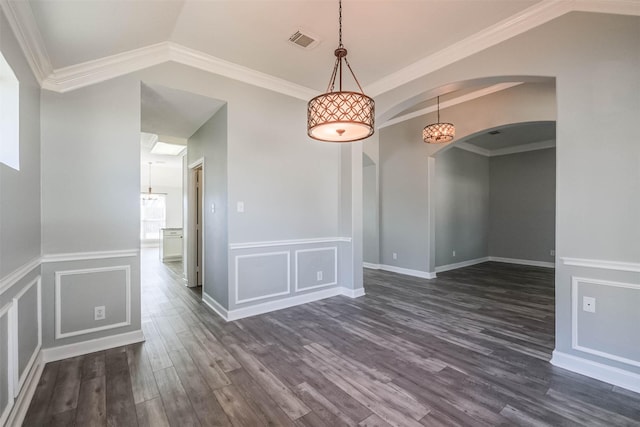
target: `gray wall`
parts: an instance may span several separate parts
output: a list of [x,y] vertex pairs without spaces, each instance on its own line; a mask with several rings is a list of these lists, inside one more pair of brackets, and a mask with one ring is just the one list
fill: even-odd
[[379,208],[378,201],[377,166],[365,154],[365,159],[369,160],[363,164],[363,256],[364,262],[375,264],[379,264],[379,244],[378,221],[378,212]]
[[[203,291],[214,299],[224,307],[228,309],[228,295],[229,291],[228,274],[228,227],[227,136],[227,106],[224,106],[213,116],[188,140],[187,165],[203,157],[205,161],[205,176],[204,213],[205,233],[203,240],[205,255],[205,280],[203,284]],[[215,204],[215,213],[211,213],[211,204]],[[189,244],[186,249],[193,251],[193,245]],[[188,260],[196,255],[188,252]]]
[[489,157],[454,148],[436,156],[435,181],[435,232],[436,266],[452,264],[488,256],[489,252],[490,192]]
[[[140,150],[139,140],[140,126],[140,83],[138,79],[124,77],[63,94],[44,91],[41,98],[42,158],[42,201],[43,251],[45,256],[63,256],[63,260],[48,260],[43,266],[43,347],[48,348],[118,334],[140,330],[140,319],[139,220]],[[55,273],[85,270],[74,285],[91,289],[97,282],[102,284],[94,300],[75,300],[68,291],[61,294],[61,307],[74,307],[61,313],[62,324],[84,333],[56,339],[55,330]],[[130,270],[131,294],[130,300],[131,324],[113,329],[95,331],[94,327],[121,322],[121,315],[127,308],[122,291],[123,279],[119,277],[116,281],[104,282],[101,268],[126,265]],[[102,322],[93,321],[94,307],[98,305],[105,305],[107,318]],[[75,253],[98,252],[92,259],[77,260]],[[108,251],[128,251],[126,256],[111,259]]]
[[40,89],[3,14],[0,12],[0,50],[19,81],[20,151],[20,170],[17,171],[0,163],[0,278],[4,277],[24,264],[40,256],[40,206]]
[[555,149],[551,148],[490,158],[490,211],[489,256],[549,262],[554,262],[555,257],[550,255],[550,251],[555,248],[555,188],[556,174]]
[[[28,364],[39,346],[38,333],[39,329],[38,318],[37,281],[41,266],[30,263],[39,258],[41,253],[40,150],[40,89],[3,13],[0,11],[0,51],[12,69],[19,83],[19,171],[0,163],[0,310],[10,304],[13,310],[18,309],[17,323],[10,330],[7,323],[10,312],[0,317],[0,415],[14,402],[13,392],[7,394],[9,376],[17,371],[20,379],[24,379],[31,368]],[[19,358],[10,365],[7,355],[9,337],[17,337]],[[36,265],[23,271],[24,275],[13,280],[8,280],[10,274],[26,265]],[[28,285],[34,286],[27,290]]]
[[[636,122],[640,112],[640,74],[640,52],[637,48],[637,41],[640,36],[640,17],[587,13],[570,13],[532,30],[407,83],[400,87],[376,97],[376,106],[381,115],[418,94],[450,83],[489,76],[516,76],[525,75],[552,76],[556,78],[557,109],[556,184],[557,203],[556,216],[556,257],[640,263],[640,228],[637,220],[640,216],[640,170],[638,166],[640,130]],[[590,262],[591,267],[580,267],[567,264],[561,260],[556,267],[556,351],[640,374],[639,366],[621,362],[608,356],[595,355],[572,347],[571,277],[575,275],[636,284],[640,283],[638,273],[612,268],[604,268],[596,262]],[[637,318],[616,319],[607,332],[624,341],[634,336]],[[418,144],[420,127],[416,124],[414,132],[405,135]],[[543,118],[531,117],[524,120],[554,120],[554,117]],[[618,300],[617,295],[605,289],[604,294]],[[608,149],[604,148],[603,141],[614,141]],[[607,313],[596,313],[603,323]],[[396,139],[388,143],[404,144]],[[381,154],[386,142],[381,140]]]

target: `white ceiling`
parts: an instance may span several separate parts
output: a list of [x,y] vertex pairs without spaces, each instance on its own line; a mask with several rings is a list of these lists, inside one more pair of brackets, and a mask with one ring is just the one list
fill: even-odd
[[[244,1],[108,0],[75,1],[63,0],[30,0],[34,18],[51,64],[55,70],[167,41],[316,90],[325,89],[334,59],[333,52],[337,44],[337,1],[321,0],[248,0]],[[361,83],[366,86],[522,11],[541,0],[346,0],[343,6],[344,45],[349,51],[349,59]],[[320,37],[322,43],[310,50],[301,49],[287,42],[289,36],[300,28]]]

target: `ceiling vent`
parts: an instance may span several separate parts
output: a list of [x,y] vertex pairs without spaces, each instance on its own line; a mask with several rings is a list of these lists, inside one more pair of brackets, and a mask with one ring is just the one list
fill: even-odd
[[319,44],[320,41],[318,37],[309,33],[310,32],[304,31],[299,29],[292,34],[289,38],[289,42],[301,48],[306,49],[311,49]]

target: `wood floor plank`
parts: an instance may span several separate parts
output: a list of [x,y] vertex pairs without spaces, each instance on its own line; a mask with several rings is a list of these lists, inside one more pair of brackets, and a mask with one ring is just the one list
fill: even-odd
[[238,369],[228,373],[229,377],[236,389],[255,413],[261,415],[267,425],[280,426],[285,427],[295,425],[287,415],[274,401],[248,374],[244,369]]
[[[79,426],[95,426],[97,427],[106,425],[106,380],[105,376],[100,376],[82,381],[80,388],[78,405],[76,412],[76,424]],[[103,361],[104,363],[104,354],[102,356]]]
[[152,399],[141,402],[136,405],[136,410],[139,427],[171,427],[165,413],[162,401],[160,397],[157,397]]
[[60,362],[52,362],[45,365],[33,397],[28,409],[27,414],[25,418],[24,425],[43,425],[49,414],[49,406],[54,390],[57,375],[59,370]]
[[159,396],[159,393],[150,363],[145,352],[145,348],[143,343],[137,343],[127,347],[127,360],[131,377],[132,389],[134,399],[134,403],[138,404],[144,401],[153,399]]
[[169,353],[171,358],[176,372],[186,392],[200,422],[204,426],[230,426],[230,423],[222,408],[216,399],[212,398],[212,390],[203,379],[201,373],[187,351],[183,349],[181,350],[173,351]]
[[60,362],[57,376],[52,398],[48,408],[49,412],[53,414],[66,412],[77,407],[78,395],[82,376],[83,356],[72,358]]
[[107,351],[105,360],[106,370],[106,417],[108,426],[117,426],[126,425],[133,426],[137,425],[137,418],[132,390],[131,378],[128,366],[126,351]]
[[196,416],[188,396],[173,366],[156,371],[154,373],[167,418],[171,426],[198,427],[201,425]]
[[161,337],[152,322],[153,321],[142,323],[143,332],[145,336],[145,350],[148,356],[151,367],[153,371],[162,370],[171,366],[171,362]]
[[297,397],[289,388],[272,373],[256,358],[236,345],[230,346],[236,357],[253,378],[274,400],[293,421],[311,411],[302,401],[300,401]]
[[[555,345],[554,271],[550,269],[489,262],[439,274],[437,279],[427,280],[384,271],[364,270],[365,298],[336,297],[232,322],[222,320],[201,302],[201,289],[184,287],[180,263],[159,263],[157,250],[142,249],[142,319],[146,342],[46,364],[25,419],[24,426],[75,425],[103,425],[102,412],[107,426],[197,426],[201,425],[262,426],[465,426],[640,426],[640,395],[548,364]],[[101,406],[100,378],[104,378],[104,411]]]
[[213,360],[200,343],[195,339],[193,335],[188,332],[182,332],[179,336],[181,341],[190,357],[209,386],[213,389],[220,388],[232,384],[226,375],[218,365],[214,359]]
[[265,425],[260,415],[253,410],[233,385],[231,385],[226,387],[214,390],[215,396],[230,420],[233,426],[242,426],[249,427],[263,425]]

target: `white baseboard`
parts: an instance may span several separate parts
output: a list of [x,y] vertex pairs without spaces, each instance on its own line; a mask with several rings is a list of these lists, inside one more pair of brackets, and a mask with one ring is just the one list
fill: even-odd
[[489,261],[506,263],[523,265],[550,268],[555,268],[555,264],[551,262],[528,260],[508,258],[490,256],[488,260]]
[[635,373],[572,355],[554,350],[550,363],[555,366],[612,384],[635,392],[640,394],[640,374]]
[[202,299],[204,304],[206,305],[222,318],[228,322],[228,310],[226,309],[214,299],[203,290],[202,295]]
[[39,352],[32,367],[31,368],[21,391],[17,397],[12,410],[7,420],[6,426],[21,426],[27,413],[29,406],[37,388],[45,363],[42,359],[42,352]]
[[350,298],[356,298],[361,297],[365,295],[365,291],[364,288],[353,289],[342,287],[341,290],[341,294]]
[[378,270],[381,268],[380,264],[376,264],[365,262],[363,262],[363,267],[365,268]]
[[436,278],[436,272],[428,272],[422,271],[403,268],[395,266],[380,264],[380,269],[383,270],[397,273],[416,277],[428,279],[432,279]]
[[490,257],[484,257],[482,258],[478,258],[464,261],[456,263],[439,266],[435,267],[436,274],[438,273],[452,270],[470,266],[490,261]]
[[364,288],[354,289],[356,290],[343,287],[334,287],[313,292],[258,304],[246,307],[229,310],[224,309],[220,304],[208,295],[203,292],[203,302],[210,308],[226,321],[232,321],[296,306],[328,298],[341,295],[351,298],[357,298],[365,295]]
[[142,330],[138,330],[121,334],[84,341],[57,347],[42,349],[42,358],[45,363],[65,359],[108,349],[145,341]]

